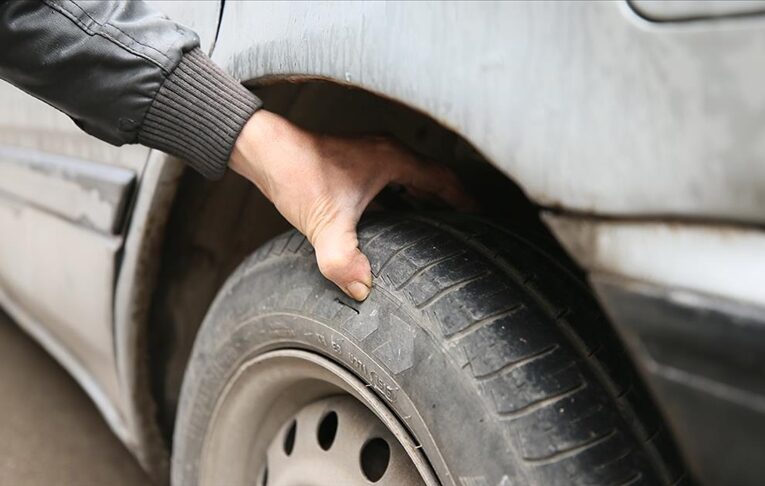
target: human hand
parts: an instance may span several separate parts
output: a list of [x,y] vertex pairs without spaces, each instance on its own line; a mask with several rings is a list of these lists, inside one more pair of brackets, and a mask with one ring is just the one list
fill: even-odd
[[458,208],[470,208],[473,202],[464,192],[456,176],[445,167],[421,160],[399,145],[385,138],[377,137],[347,138],[314,134],[297,127],[278,115],[260,109],[253,115],[240,133],[232,153],[229,166],[255,184],[289,222],[308,238],[315,250],[320,272],[352,298],[361,301],[367,297],[372,286],[371,264],[358,247],[356,227],[363,212],[375,196],[389,183],[401,184],[413,194],[437,197]]

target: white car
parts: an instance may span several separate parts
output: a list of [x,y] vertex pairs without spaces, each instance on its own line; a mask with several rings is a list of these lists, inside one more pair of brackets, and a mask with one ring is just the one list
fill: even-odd
[[117,149],[83,134],[68,118],[8,85],[0,86],[0,305],[67,368],[94,400],[112,428],[155,480],[180,485],[412,485],[507,486],[511,484],[760,484],[765,476],[765,56],[765,6],[758,2],[357,2],[221,2],[156,2],[169,16],[197,30],[212,59],[251,88],[269,109],[313,130],[343,134],[386,133],[422,155],[454,168],[484,209],[479,216],[428,207],[389,190],[360,225],[360,244],[372,263],[376,286],[364,304],[350,301],[318,273],[310,244],[290,228],[256,189],[234,174],[210,183],[163,153],[136,146]]

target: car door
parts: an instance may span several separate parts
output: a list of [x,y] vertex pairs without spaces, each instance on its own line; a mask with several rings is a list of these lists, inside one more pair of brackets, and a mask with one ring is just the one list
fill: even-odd
[[[114,288],[119,269],[120,253],[129,224],[131,202],[140,189],[141,173],[149,157],[149,149],[137,145],[118,148],[84,134],[67,116],[4,82],[0,82],[0,305],[69,369],[107,415],[119,413],[120,390],[114,352],[113,319]],[[213,42],[218,22],[220,1],[203,2],[154,2],[159,10],[200,33],[203,49],[209,49]]]

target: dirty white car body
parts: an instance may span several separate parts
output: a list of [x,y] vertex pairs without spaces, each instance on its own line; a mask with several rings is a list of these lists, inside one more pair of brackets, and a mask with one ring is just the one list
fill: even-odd
[[[750,386],[650,356],[624,295],[672,303],[692,316],[719,312],[763,323],[765,304],[765,73],[765,20],[752,5],[708,10],[705,2],[687,2],[686,11],[669,3],[666,10],[646,2],[498,3],[263,3],[211,2],[156,2],[172,17],[196,29],[215,62],[251,87],[264,80],[321,78],[367,90],[420,110],[465,138],[539,206],[543,220],[586,273],[679,434],[681,448],[699,472],[718,466],[703,443],[711,438],[692,427],[703,415],[685,419],[685,405],[662,399],[672,385],[708,395],[763,418],[763,382]],[[97,404],[113,429],[139,456],[151,456],[154,438],[144,400],[142,350],[166,222],[181,179],[182,163],[139,146],[115,148],[86,136],[61,114],[7,85],[0,88],[0,304],[68,368]]]

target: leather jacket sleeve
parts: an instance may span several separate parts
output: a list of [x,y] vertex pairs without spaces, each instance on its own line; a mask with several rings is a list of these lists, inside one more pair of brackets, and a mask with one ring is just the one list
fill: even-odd
[[0,77],[67,114],[86,132],[115,145],[138,143],[162,150],[185,159],[207,177],[218,178],[224,173],[235,140],[247,120],[261,105],[260,101],[210,61],[200,49],[197,34],[160,14],[141,1],[109,2],[103,1],[43,0],[39,1],[0,1]]

